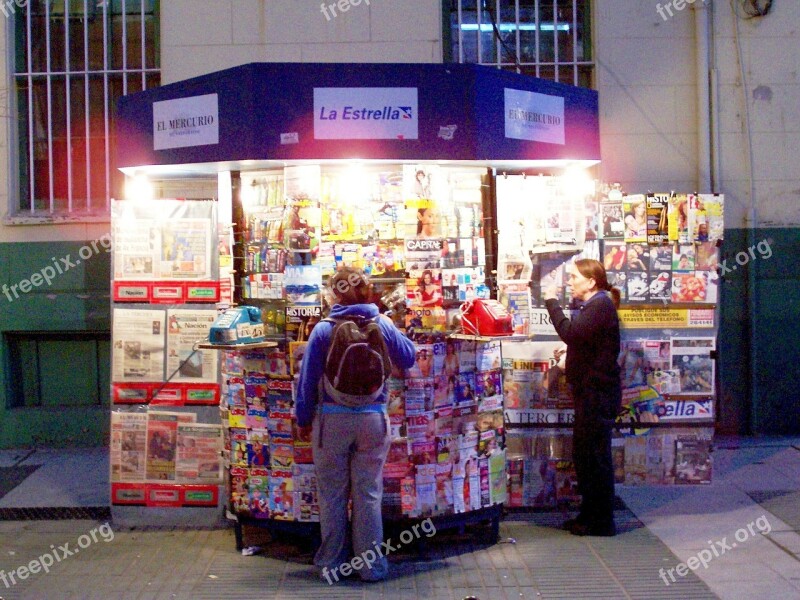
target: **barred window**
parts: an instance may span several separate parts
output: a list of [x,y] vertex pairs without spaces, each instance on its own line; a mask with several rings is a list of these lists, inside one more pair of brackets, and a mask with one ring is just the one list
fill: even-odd
[[7,403],[7,408],[51,407],[89,405],[108,406],[110,385],[108,365],[110,361],[110,333],[106,331],[95,332],[73,331],[69,332],[5,332],[3,337],[8,349],[8,380],[10,385]]
[[590,0],[446,0],[445,15],[449,11],[450,26],[446,33],[445,47],[446,61],[490,65],[564,83],[591,88],[593,68],[591,41]]
[[67,214],[73,216],[107,214],[110,197],[121,197],[124,178],[114,167],[114,117],[116,101],[123,95],[158,86],[160,82],[159,0],[29,0],[26,4],[10,2],[2,4],[14,21],[14,52],[16,107],[17,170],[19,174],[18,194],[9,211],[15,215]]

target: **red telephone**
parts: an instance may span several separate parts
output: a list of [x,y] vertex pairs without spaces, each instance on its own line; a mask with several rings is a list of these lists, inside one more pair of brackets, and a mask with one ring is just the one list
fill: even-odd
[[514,334],[512,318],[503,304],[496,300],[488,299],[475,299],[465,302],[461,307],[461,325],[463,334],[493,336],[505,336]]

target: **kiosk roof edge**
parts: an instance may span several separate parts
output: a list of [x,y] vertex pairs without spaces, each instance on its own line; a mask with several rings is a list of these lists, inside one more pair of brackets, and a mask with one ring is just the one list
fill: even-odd
[[292,63],[250,63],[125,96],[118,103],[117,134],[118,167],[124,171],[170,166],[179,171],[211,173],[230,165],[237,167],[243,161],[288,163],[353,159],[397,161],[445,160],[472,164],[533,166],[568,162],[595,163],[600,161],[598,92],[478,65],[436,64]]

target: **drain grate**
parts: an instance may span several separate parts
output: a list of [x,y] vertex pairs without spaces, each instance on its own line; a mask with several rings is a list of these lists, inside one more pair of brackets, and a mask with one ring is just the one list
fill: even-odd
[[111,514],[110,507],[106,506],[98,507],[49,507],[27,508],[0,508],[0,520],[92,520],[105,521],[111,519]]

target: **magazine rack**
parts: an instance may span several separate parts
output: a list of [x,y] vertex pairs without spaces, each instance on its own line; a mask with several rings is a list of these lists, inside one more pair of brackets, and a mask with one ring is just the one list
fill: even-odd
[[[502,386],[499,367],[502,361],[497,338],[417,333],[417,360],[404,379],[391,378],[388,383],[388,411],[394,440],[384,471],[384,520],[388,531],[405,529],[430,517],[437,529],[463,529],[470,524],[487,523],[491,529],[488,538],[482,534],[482,540],[496,542],[505,494],[505,455],[503,449]],[[319,532],[316,481],[310,446],[295,436],[291,411],[291,380],[278,373],[269,378],[256,369],[267,369],[270,351],[251,347],[240,348],[224,347],[223,362],[223,420],[228,422],[231,491],[229,516],[235,523],[237,548],[242,549],[244,527],[260,527],[276,535],[287,534],[318,544]],[[264,440],[240,430],[252,416],[237,414],[235,396],[244,395],[248,406],[261,402],[268,406]],[[445,367],[451,369],[451,379],[445,377]],[[449,380],[454,386],[449,390],[445,387]]]
[[[567,273],[576,258],[598,259],[605,266],[610,283],[623,293],[620,309],[623,408],[613,428],[612,450],[617,484],[709,484],[711,477],[711,444],[716,414],[716,351],[719,246],[723,235],[722,217],[724,197],[713,194],[645,194],[624,196],[620,190],[601,185],[586,194],[585,201],[571,209],[585,216],[584,240],[559,246],[557,231],[544,224],[540,233],[521,230],[519,240],[527,237],[532,265],[531,341],[504,344],[504,384],[510,508],[554,508],[577,500],[571,441],[574,414],[571,396],[564,375],[565,346],[555,333],[541,298],[543,289],[556,289],[562,306],[569,305]],[[545,193],[544,182],[520,174],[497,179],[498,228],[511,229],[521,221],[536,229],[537,217],[520,200],[525,194]],[[645,206],[646,228],[633,233],[625,227],[624,218],[636,206]],[[499,255],[522,256],[516,235],[499,240]],[[556,480],[557,494],[547,494],[546,477]]]

